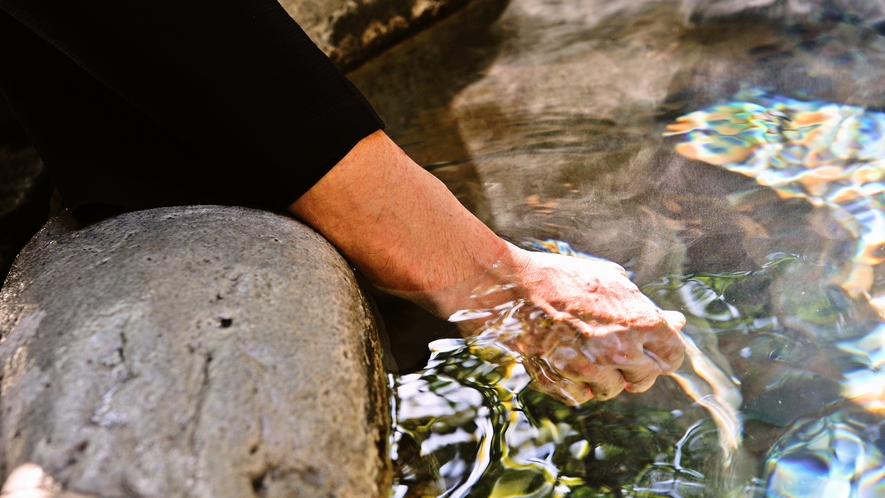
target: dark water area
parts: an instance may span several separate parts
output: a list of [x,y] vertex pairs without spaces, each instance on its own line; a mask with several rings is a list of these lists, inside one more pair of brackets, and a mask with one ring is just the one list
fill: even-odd
[[885,496],[885,441],[881,436],[885,398],[885,331],[883,312],[885,225],[885,90],[885,11],[878,2],[816,2],[517,0],[479,2],[350,75],[388,122],[388,133],[414,158],[444,181],[466,206],[502,236],[516,243],[552,251],[594,254],[625,265],[646,294],[663,307],[684,312],[690,359],[677,375],[659,380],[650,392],[572,407],[534,388],[523,362],[494,339],[516,326],[504,318],[475,338],[437,340],[427,368],[394,378],[397,423],[393,453],[399,469],[394,496],[523,497],[569,496],[838,497]]

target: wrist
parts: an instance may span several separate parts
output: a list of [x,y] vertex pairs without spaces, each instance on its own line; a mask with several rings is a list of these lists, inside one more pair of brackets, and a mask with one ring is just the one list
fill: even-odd
[[[438,316],[449,319],[457,311],[488,309],[513,300],[525,298],[525,290],[522,280],[522,273],[526,263],[525,251],[495,236],[496,259],[491,262],[485,259],[471,261],[470,266],[476,271],[443,287],[409,291],[380,287],[387,292],[419,304]],[[493,254],[489,251],[482,254]]]
[[473,287],[494,279],[484,276],[497,263],[509,269],[513,246],[502,240],[458,202],[442,182],[413,162],[381,131],[365,138],[305,195],[290,206],[290,211],[321,233],[373,284],[391,293],[413,301],[444,317],[466,305]]

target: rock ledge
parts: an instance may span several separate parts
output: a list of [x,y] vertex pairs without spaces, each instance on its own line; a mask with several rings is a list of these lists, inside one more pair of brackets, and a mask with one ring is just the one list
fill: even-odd
[[244,208],[197,206],[132,212],[79,229],[68,217],[54,218],[21,252],[0,295],[0,361],[4,372],[0,389],[0,464],[4,478],[25,463],[38,464],[61,490],[106,497],[268,497],[313,496],[361,497],[386,495],[391,484],[387,448],[389,421],[385,382],[373,320],[348,265],[322,237],[291,218]]

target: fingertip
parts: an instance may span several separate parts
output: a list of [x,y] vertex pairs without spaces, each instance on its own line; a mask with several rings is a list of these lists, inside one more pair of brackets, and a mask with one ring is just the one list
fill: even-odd
[[654,384],[656,378],[653,378],[647,381],[633,383],[629,382],[625,384],[625,391],[632,393],[642,393],[648,391]]
[[590,384],[589,393],[599,401],[606,401],[615,397],[625,389],[626,383],[616,386],[607,386]]
[[681,353],[678,358],[676,358],[672,364],[672,369],[669,371],[665,373],[669,374],[672,373],[679,369],[682,365],[684,361],[684,353]]
[[669,325],[678,330],[682,329],[686,323],[686,318],[681,312],[673,310],[661,310],[662,315]]

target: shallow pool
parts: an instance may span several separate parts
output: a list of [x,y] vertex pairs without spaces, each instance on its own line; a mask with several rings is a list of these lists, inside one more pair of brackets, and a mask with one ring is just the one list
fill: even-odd
[[477,0],[471,7],[350,75],[388,121],[388,132],[414,158],[447,183],[460,200],[504,238],[537,249],[605,257],[628,267],[634,279],[660,306],[685,312],[691,360],[673,377],[662,379],[647,393],[573,407],[533,388],[523,363],[494,339],[510,322],[502,319],[477,338],[437,340],[426,369],[393,378],[397,421],[393,448],[398,476],[394,496],[498,497],[595,496],[826,497],[885,496],[885,441],[881,433],[885,403],[885,264],[885,193],[885,37],[881,34],[885,12],[878,2],[827,1],[823,2],[523,0]]

